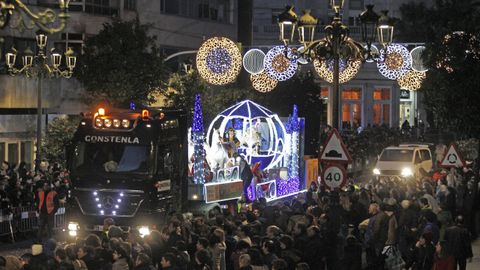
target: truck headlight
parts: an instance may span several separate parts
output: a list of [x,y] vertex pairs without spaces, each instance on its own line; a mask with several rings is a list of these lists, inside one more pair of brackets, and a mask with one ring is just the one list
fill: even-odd
[[79,230],[79,224],[76,222],[69,222],[67,228],[68,228],[68,232],[69,236],[74,237],[78,236],[77,235],[77,231]]
[[69,222],[68,225],[68,230],[71,231],[77,231],[79,226],[78,223],[74,222]]
[[150,230],[148,226],[140,226],[138,229],[139,232],[141,237],[143,238],[144,237],[148,235],[150,235]]
[[380,175],[381,174],[379,169],[378,168],[374,168],[373,170],[373,174],[376,175]]
[[411,169],[409,168],[404,168],[401,173],[402,176],[404,177],[408,177],[413,175],[413,173]]

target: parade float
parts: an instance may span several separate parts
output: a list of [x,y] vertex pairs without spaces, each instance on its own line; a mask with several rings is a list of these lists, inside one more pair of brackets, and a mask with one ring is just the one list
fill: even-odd
[[[200,123],[201,107],[197,102],[195,106],[194,121],[191,132],[189,144],[190,176],[192,185],[203,186],[202,192],[197,188],[196,194],[203,197],[206,203],[225,201],[242,198],[245,194],[249,201],[262,197],[269,201],[294,195],[305,189],[304,173],[300,173],[303,160],[300,152],[303,147],[303,119],[298,118],[297,107],[294,107],[292,115],[287,118],[281,118],[275,113],[264,107],[249,100],[245,100],[237,103],[218,114],[209,125],[205,135]],[[253,175],[245,179],[244,169],[245,164],[250,167]]]

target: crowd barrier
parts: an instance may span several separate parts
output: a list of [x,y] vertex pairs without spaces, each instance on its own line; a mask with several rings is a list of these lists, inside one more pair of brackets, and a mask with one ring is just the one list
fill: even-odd
[[[32,206],[27,207],[18,207],[11,209],[2,211],[2,215],[0,215],[0,236],[9,236],[13,243],[15,240],[15,236],[19,233],[27,233],[36,232],[38,229],[38,216],[37,209]],[[61,206],[55,214],[54,219],[54,231],[62,231],[65,227],[65,207]]]

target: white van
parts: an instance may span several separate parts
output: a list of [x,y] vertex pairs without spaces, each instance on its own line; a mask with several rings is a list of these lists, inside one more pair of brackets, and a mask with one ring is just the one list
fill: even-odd
[[391,146],[384,149],[380,155],[373,170],[373,174],[377,176],[387,176],[389,177],[394,176],[398,177],[419,179],[431,170],[433,165],[432,155],[428,145],[416,144],[401,144],[398,146]]

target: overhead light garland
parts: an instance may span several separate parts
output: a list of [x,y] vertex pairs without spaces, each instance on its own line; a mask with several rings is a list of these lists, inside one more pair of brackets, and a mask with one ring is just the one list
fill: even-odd
[[[361,66],[361,60],[349,60],[341,59],[339,63],[340,63],[339,83],[344,83],[349,81],[356,76]],[[315,59],[313,63],[315,70],[320,77],[327,82],[332,83],[333,81],[333,61],[329,60],[323,60]]]
[[413,91],[420,89],[421,85],[423,81],[426,77],[426,72],[420,72],[413,70],[411,70],[405,74],[398,79],[397,81],[401,89],[403,89]]
[[224,85],[233,82],[240,72],[242,65],[242,57],[238,48],[234,42],[227,38],[223,37],[214,37],[205,41],[199,49],[196,58],[197,69],[202,78],[206,80],[209,83],[216,85]]
[[273,78],[272,78],[264,72],[259,74],[254,75],[250,75],[250,79],[252,83],[253,88],[257,91],[262,93],[266,93],[271,91],[277,86],[278,82],[278,81]]
[[377,66],[381,74],[388,79],[395,80],[399,78],[406,73],[411,69],[411,65],[412,59],[410,54],[408,50],[405,46],[398,44],[391,44],[385,48],[387,49],[382,49],[380,53],[379,62],[377,62]]
[[248,51],[244,54],[243,60],[243,64],[244,68],[248,73],[253,74],[259,74],[263,72],[264,70],[264,63],[265,53],[259,49],[252,49]]
[[[285,81],[289,79],[294,76],[298,67],[298,63],[294,60],[290,60],[289,58],[293,57],[292,50],[291,48],[286,48],[283,46],[276,46],[269,50],[265,57],[264,63],[265,71],[267,74],[278,81]],[[287,51],[285,56],[285,50]]]
[[437,53],[437,60],[436,67],[440,69],[445,69],[448,73],[452,73],[457,67],[465,65],[472,61],[476,62],[480,61],[480,50],[478,49],[480,46],[480,41],[475,35],[461,31],[457,31],[446,35],[445,36],[442,42],[442,46],[443,45]]

